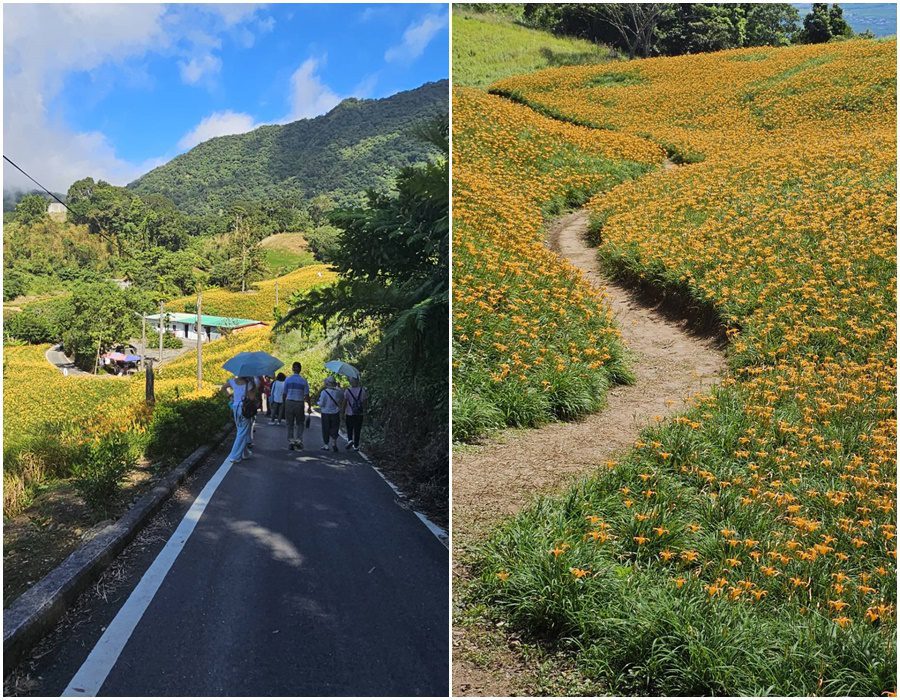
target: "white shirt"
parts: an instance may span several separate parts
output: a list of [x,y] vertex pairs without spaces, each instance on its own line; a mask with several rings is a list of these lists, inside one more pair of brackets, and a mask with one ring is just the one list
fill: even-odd
[[339,413],[340,409],[339,400],[340,402],[341,394],[340,389],[333,388],[335,389],[324,389],[320,394],[318,401],[321,413],[326,414],[330,414]]
[[229,379],[228,383],[233,389],[232,403],[236,404],[241,403],[246,393],[247,383],[239,383],[234,379]]

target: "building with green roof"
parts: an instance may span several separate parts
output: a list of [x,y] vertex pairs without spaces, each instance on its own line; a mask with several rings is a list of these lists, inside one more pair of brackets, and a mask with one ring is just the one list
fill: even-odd
[[[203,341],[218,339],[228,332],[237,332],[268,325],[256,320],[206,315],[201,315],[200,320],[202,337]],[[164,330],[173,333],[178,337],[190,340],[197,340],[197,314],[169,312],[162,315]],[[153,323],[157,334],[160,330],[160,314],[154,314],[143,316],[147,321]]]

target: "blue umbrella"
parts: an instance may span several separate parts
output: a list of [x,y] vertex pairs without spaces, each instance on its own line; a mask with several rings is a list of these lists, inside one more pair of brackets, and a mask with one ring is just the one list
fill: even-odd
[[349,378],[359,378],[359,371],[354,366],[339,360],[333,360],[325,363],[325,368],[332,372],[346,376]]
[[222,367],[236,376],[241,377],[253,377],[273,374],[278,368],[282,367],[284,363],[268,353],[261,351],[241,352],[225,362]]

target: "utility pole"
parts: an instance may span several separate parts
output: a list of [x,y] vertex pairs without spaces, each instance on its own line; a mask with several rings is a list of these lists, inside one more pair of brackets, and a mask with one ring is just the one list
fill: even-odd
[[197,336],[197,391],[202,390],[202,328],[201,323],[202,301],[202,287],[198,287],[196,328]]
[[146,318],[143,313],[141,314],[142,320],[142,333],[141,356],[141,365],[142,369],[145,369],[147,365],[146,356]]
[[159,312],[159,362],[161,363],[163,359],[163,335],[164,331],[163,326],[163,316],[164,308],[163,303],[164,302],[160,301]]
[[148,406],[152,406],[155,402],[154,375],[152,365],[152,358],[148,358],[148,360],[145,364],[145,402]]

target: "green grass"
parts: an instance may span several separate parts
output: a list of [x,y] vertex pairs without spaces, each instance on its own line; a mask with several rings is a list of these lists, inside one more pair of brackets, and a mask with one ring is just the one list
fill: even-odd
[[617,59],[613,49],[584,40],[554,36],[546,32],[521,26],[509,18],[495,14],[483,14],[457,9],[453,17],[453,83],[459,85],[484,88],[499,79],[555,66],[602,63]]
[[298,268],[313,264],[316,262],[312,253],[307,252],[299,253],[282,249],[264,249],[264,259],[270,271],[268,277],[271,278],[278,277],[288,273]]

